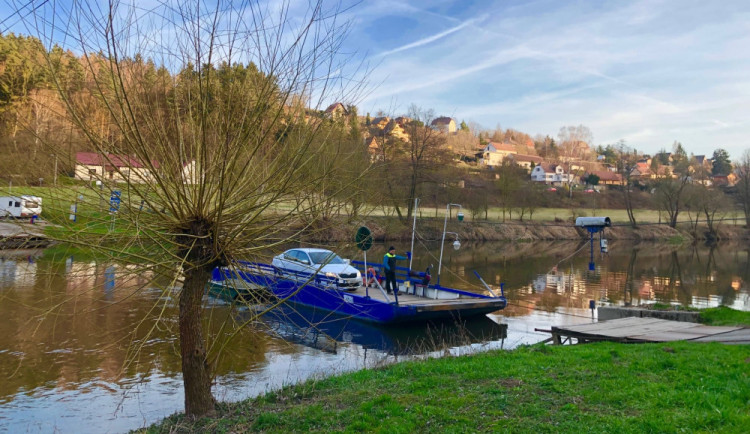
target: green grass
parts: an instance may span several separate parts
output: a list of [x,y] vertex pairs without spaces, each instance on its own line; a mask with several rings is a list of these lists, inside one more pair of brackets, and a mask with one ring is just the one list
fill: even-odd
[[699,311],[699,308],[687,307],[679,305],[675,305],[657,302],[657,303],[650,304],[641,306],[653,310],[657,310],[678,311]]
[[703,324],[718,326],[743,326],[750,327],[750,312],[740,311],[722,306],[715,308],[710,308],[702,310],[700,314],[700,320]]
[[675,311],[685,311],[700,312],[699,321],[704,324],[716,326],[743,326],[750,327],[750,312],[736,310],[725,306],[713,308],[702,309],[662,303],[652,303],[654,304],[642,305],[641,307],[652,310]]
[[318,381],[311,381],[254,399],[234,404],[219,404],[219,417],[191,422],[177,414],[150,428],[147,432],[328,432],[333,431],[356,432],[530,432],[745,432],[750,423],[750,362],[748,346],[679,343],[631,345],[606,343],[556,347],[544,346],[523,347],[512,351],[496,351],[468,356],[401,363],[381,369],[366,370]]
[[[0,188],[0,195],[14,195],[29,194],[43,197],[43,217],[50,221],[59,223],[67,220],[71,203],[77,202],[77,198],[82,195],[84,200],[79,201],[79,222],[99,221],[102,215],[106,216],[109,208],[109,185],[101,189],[81,183],[74,185],[63,185],[56,187],[35,187],[27,186],[13,187],[11,194],[7,188]],[[588,208],[536,208],[531,220],[527,213],[524,217],[524,221],[548,222],[558,220],[568,221],[575,215],[592,215],[592,210]],[[612,209],[598,208],[594,214],[608,216],[616,223],[628,223],[628,217],[625,209]],[[633,212],[638,223],[655,223],[660,221],[659,211],[647,209],[637,209]],[[423,216],[443,218],[445,214],[445,208],[436,209],[427,207],[420,207],[419,213]],[[503,221],[503,209],[498,207],[488,209],[488,221]],[[382,207],[371,208],[370,216],[382,216],[386,215]],[[125,185],[116,185],[112,188],[118,188],[122,190],[122,200],[126,201],[128,197],[128,192]],[[688,222],[687,215],[682,212],[679,222]],[[469,210],[464,210],[467,221],[472,220]],[[484,221],[484,213],[480,213],[476,221]],[[728,214],[727,218],[738,217],[737,212]],[[513,212],[513,221],[518,221],[518,213]],[[452,208],[451,212],[454,217],[457,211]],[[278,209],[286,209],[283,203]],[[664,222],[666,217],[662,214],[661,221]],[[395,215],[394,211],[390,211],[389,215]],[[506,220],[510,217],[506,214]]]

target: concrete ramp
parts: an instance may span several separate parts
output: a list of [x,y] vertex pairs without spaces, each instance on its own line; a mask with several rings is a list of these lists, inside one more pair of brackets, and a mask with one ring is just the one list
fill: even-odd
[[5,221],[0,221],[0,249],[42,248],[49,245],[50,241],[44,234],[44,228],[45,224],[41,222],[37,224],[30,224],[24,220],[7,220]]

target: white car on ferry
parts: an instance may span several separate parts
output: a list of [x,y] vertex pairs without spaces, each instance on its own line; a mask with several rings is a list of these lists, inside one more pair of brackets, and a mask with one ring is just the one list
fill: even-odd
[[346,261],[330,250],[315,248],[297,248],[290,249],[281,254],[274,257],[272,261],[272,265],[284,271],[298,272],[322,275],[335,280],[338,287],[350,289],[355,289],[362,285],[362,277],[360,272]]

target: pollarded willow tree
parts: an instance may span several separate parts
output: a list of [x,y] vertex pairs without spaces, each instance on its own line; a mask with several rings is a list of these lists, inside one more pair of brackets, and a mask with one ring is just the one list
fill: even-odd
[[[186,415],[196,417],[213,414],[212,367],[217,355],[207,343],[202,323],[204,290],[216,266],[231,266],[238,259],[253,259],[264,249],[294,239],[306,226],[296,218],[310,207],[318,207],[327,194],[343,200],[357,178],[346,172],[348,182],[333,183],[349,158],[357,158],[357,150],[326,139],[330,129],[314,109],[324,101],[341,100],[357,91],[348,84],[360,82],[344,76],[347,61],[338,57],[347,26],[339,24],[340,11],[314,1],[297,11],[290,3],[260,5],[254,2],[162,1],[145,10],[134,3],[76,2],[68,10],[58,2],[43,2],[22,14],[49,48],[57,43],[81,56],[86,78],[85,88],[72,93],[50,67],[69,121],[86,137],[89,147],[102,162],[106,173],[89,173],[89,177],[124,193],[116,224],[126,230],[93,234],[84,227],[72,226],[63,239],[116,252],[122,256],[137,255],[154,269],[178,272],[179,331]],[[308,192],[310,201],[294,201],[300,192]],[[107,116],[90,116],[93,105]]]

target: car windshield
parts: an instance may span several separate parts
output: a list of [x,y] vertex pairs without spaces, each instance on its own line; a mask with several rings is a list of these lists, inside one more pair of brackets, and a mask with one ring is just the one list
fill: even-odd
[[345,264],[344,260],[334,253],[329,251],[323,251],[319,252],[309,252],[309,256],[314,264]]

